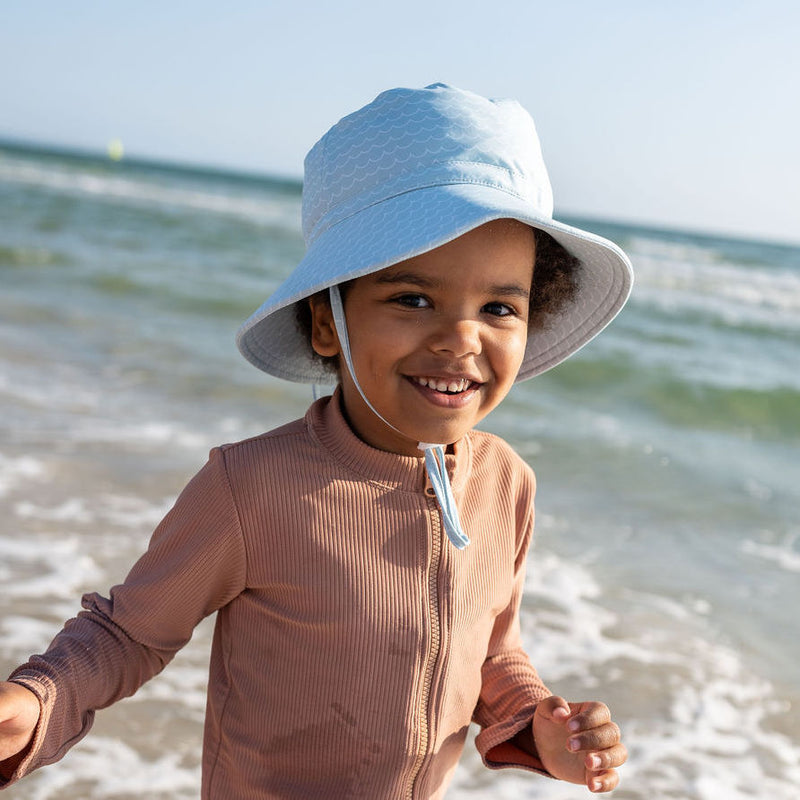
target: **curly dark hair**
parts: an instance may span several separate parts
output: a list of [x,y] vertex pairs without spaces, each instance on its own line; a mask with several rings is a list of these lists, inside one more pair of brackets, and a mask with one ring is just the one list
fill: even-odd
[[[546,328],[548,319],[559,313],[575,296],[578,285],[578,273],[581,267],[581,261],[571,254],[549,234],[534,227],[535,243],[535,263],[529,305],[529,328],[540,329]],[[306,299],[295,304],[296,323],[304,336],[310,343],[312,327],[310,306]],[[315,358],[325,365],[336,369],[339,360],[335,357],[327,357],[314,353]],[[327,292],[321,292],[319,296],[327,302]],[[341,284],[343,297],[347,284]]]
[[570,302],[574,299],[578,285],[578,273],[581,267],[581,261],[571,254],[548,233],[534,228],[535,242],[535,264],[529,306],[529,328],[547,328],[547,318],[556,315]]

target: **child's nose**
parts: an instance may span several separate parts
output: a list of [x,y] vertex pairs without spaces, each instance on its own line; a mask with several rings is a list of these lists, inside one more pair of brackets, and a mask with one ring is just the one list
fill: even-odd
[[450,318],[442,319],[432,337],[431,348],[438,352],[448,353],[453,357],[461,358],[481,352],[482,348],[479,322],[469,318]]

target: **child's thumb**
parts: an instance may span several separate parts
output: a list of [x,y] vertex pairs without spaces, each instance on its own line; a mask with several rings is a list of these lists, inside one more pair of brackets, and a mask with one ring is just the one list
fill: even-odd
[[571,716],[571,710],[569,705],[565,699],[559,696],[553,695],[540,702],[537,707],[536,714],[542,716],[546,719],[554,722],[563,723]]

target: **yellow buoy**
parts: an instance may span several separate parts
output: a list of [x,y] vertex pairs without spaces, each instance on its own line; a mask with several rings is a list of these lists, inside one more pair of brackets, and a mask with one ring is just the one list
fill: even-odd
[[107,147],[108,157],[113,161],[120,161],[124,155],[124,147],[122,141],[116,138],[109,141]]

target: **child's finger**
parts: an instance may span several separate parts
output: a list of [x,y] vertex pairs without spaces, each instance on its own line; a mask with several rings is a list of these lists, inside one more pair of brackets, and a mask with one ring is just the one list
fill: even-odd
[[604,772],[590,776],[587,781],[587,786],[590,791],[594,793],[610,792],[617,787],[619,783],[619,777],[616,770],[609,770]]
[[585,702],[577,705],[577,712],[570,721],[568,726],[570,731],[577,732],[601,726],[611,721],[611,714],[609,709],[604,703],[596,702]]
[[571,752],[605,750],[613,747],[620,742],[621,737],[619,728],[614,722],[609,722],[603,725],[570,736],[566,745]]
[[619,743],[609,748],[587,754],[585,761],[586,769],[591,772],[602,772],[622,766],[627,759],[627,750],[623,744]]

